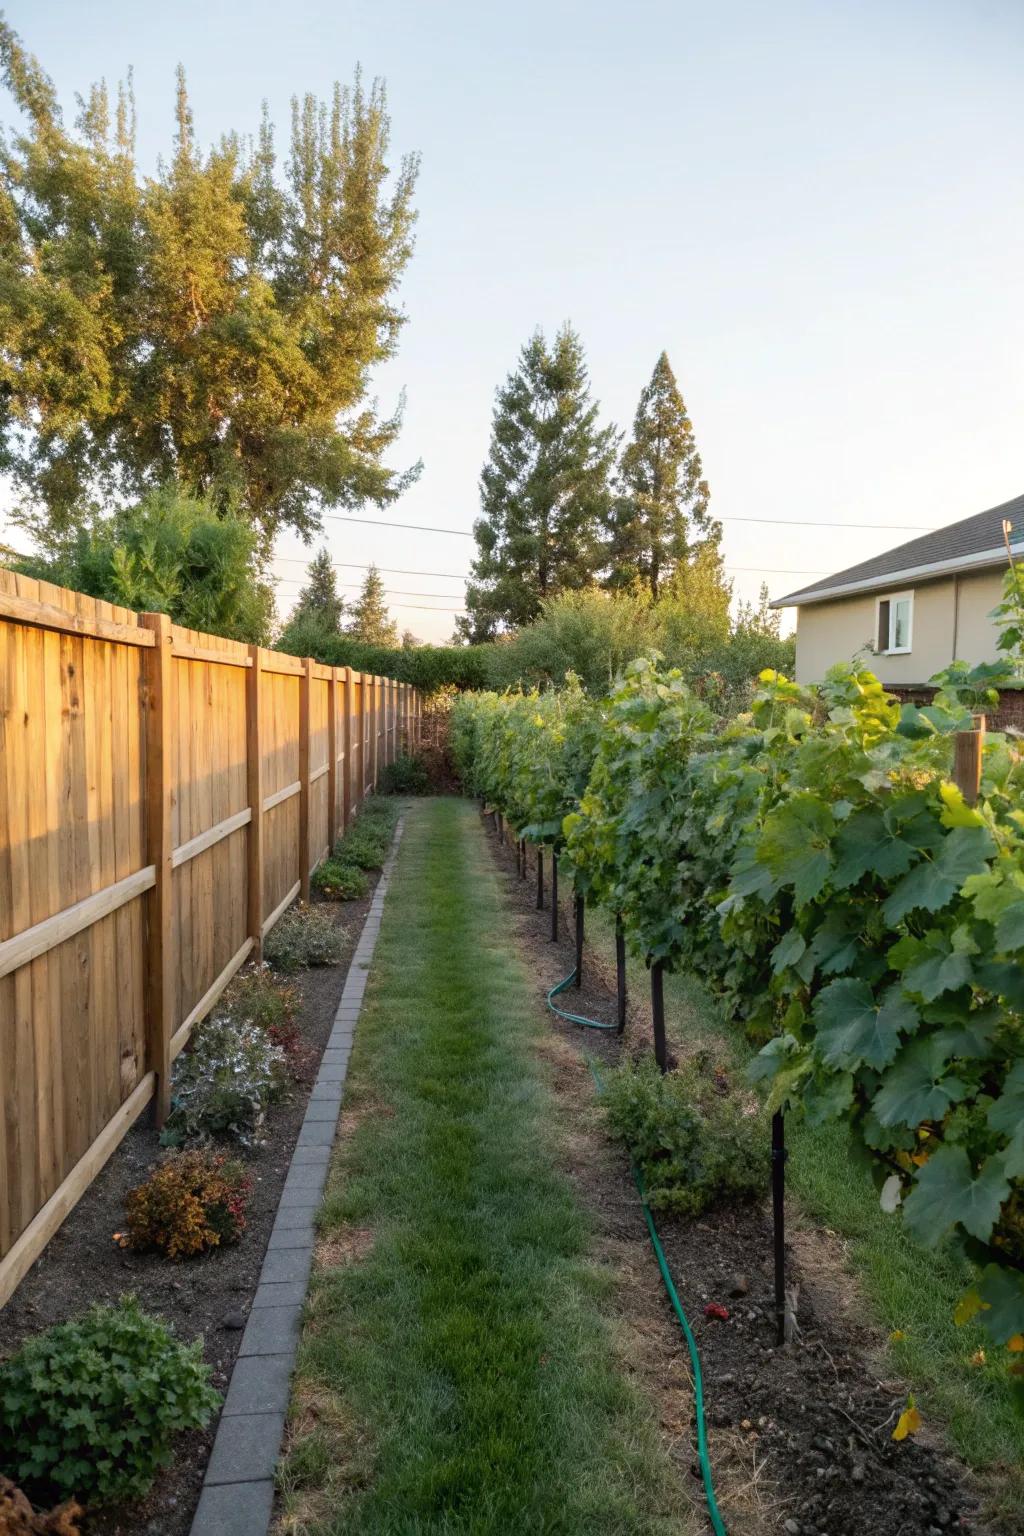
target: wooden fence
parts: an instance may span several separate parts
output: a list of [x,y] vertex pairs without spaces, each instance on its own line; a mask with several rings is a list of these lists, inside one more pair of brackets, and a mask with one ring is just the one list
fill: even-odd
[[154,1101],[158,1123],[167,1111],[172,1061],[243,962],[260,954],[263,938],[293,900],[309,893],[310,875],[399,749],[417,742],[421,697],[408,685],[176,627],[162,614],[139,614],[0,569],[0,1306],[147,1104]]

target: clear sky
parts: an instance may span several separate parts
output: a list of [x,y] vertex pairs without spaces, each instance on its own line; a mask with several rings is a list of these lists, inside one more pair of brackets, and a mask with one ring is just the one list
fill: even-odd
[[[71,104],[74,91],[134,66],[144,167],[170,144],[175,63],[186,65],[199,138],[254,128],[265,96],[286,147],[289,96],[349,79],[355,64],[388,80],[395,150],[422,153],[417,249],[401,291],[409,318],[398,356],[377,379],[382,406],[407,391],[406,426],[395,464],[424,460],[421,482],[384,517],[470,531],[495,391],[532,328],[572,320],[587,348],[594,391],[607,417],[626,427],[660,349],[667,348],[694,423],[738,596],[754,596],[763,578],[776,596],[911,536],[910,528],[938,526],[1024,492],[1024,0],[632,0],[520,0],[515,6],[475,0],[190,0],[144,5],[128,0],[7,0],[7,15]],[[424,639],[447,637],[474,546],[468,538],[329,521],[328,547],[352,584],[370,559],[386,569],[396,618]],[[293,600],[308,550],[283,540],[278,565],[282,610]],[[795,519],[825,526],[753,525],[738,518]],[[875,532],[840,528],[840,523],[881,524]]]

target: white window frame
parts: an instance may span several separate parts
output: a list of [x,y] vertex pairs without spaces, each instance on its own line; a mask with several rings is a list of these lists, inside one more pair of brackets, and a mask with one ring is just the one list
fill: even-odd
[[880,616],[880,608],[883,601],[889,605],[889,638],[891,642],[893,634],[895,615],[895,605],[899,602],[905,600],[909,602],[909,610],[907,627],[908,633],[907,645],[897,647],[890,643],[877,653],[884,655],[898,655],[909,654],[912,650],[913,638],[914,588],[901,591],[883,594],[876,598],[875,613],[875,633],[877,641]]

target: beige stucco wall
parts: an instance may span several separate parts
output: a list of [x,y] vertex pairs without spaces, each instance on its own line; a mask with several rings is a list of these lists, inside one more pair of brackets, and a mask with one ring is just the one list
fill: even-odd
[[[1003,569],[999,568],[955,578],[893,587],[890,592],[884,591],[801,606],[798,611],[796,676],[800,682],[819,681],[834,662],[850,660],[857,652],[884,683],[909,685],[925,683],[954,658],[974,663],[995,659],[997,631],[988,616],[1002,595]],[[875,631],[877,599],[909,590],[914,592],[912,651],[898,655],[872,654]]]

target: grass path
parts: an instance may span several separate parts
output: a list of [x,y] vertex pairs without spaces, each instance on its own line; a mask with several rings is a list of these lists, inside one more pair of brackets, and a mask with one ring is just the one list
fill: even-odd
[[528,976],[517,955],[476,810],[464,800],[419,801],[410,809],[357,1037],[336,1155],[321,1225],[321,1248],[300,1355],[289,1453],[284,1467],[285,1531],[315,1536],[346,1532],[401,1536],[430,1532],[544,1536],[679,1536],[696,1528],[656,1429],[652,1410],[620,1370],[606,1317],[610,1276],[592,1261],[587,1220],[557,1162],[558,1116],[532,1044],[542,1026]]
[[[952,1314],[969,1275],[966,1265],[950,1253],[924,1248],[897,1217],[884,1215],[868,1170],[854,1159],[846,1126],[836,1122],[812,1129],[794,1118],[787,1132],[790,1157],[786,1184],[807,1217],[839,1234],[876,1322],[882,1330],[903,1335],[889,1344],[893,1366],[912,1386],[926,1417],[942,1420],[957,1451],[977,1472],[994,1474],[991,1496],[995,1506],[1019,1513],[1024,1496],[1024,1417],[1016,1410],[1001,1361],[988,1366],[971,1361],[986,1339],[979,1328],[957,1328]],[[682,975],[665,976],[666,1031],[678,1050],[709,1043],[738,1065],[749,1053],[738,1031],[729,1028],[714,1001],[695,979]],[[597,950],[609,971],[614,974],[614,932],[611,920],[600,912],[588,913],[588,944]],[[646,999],[649,979],[641,962],[629,960],[629,987],[638,1004]]]

